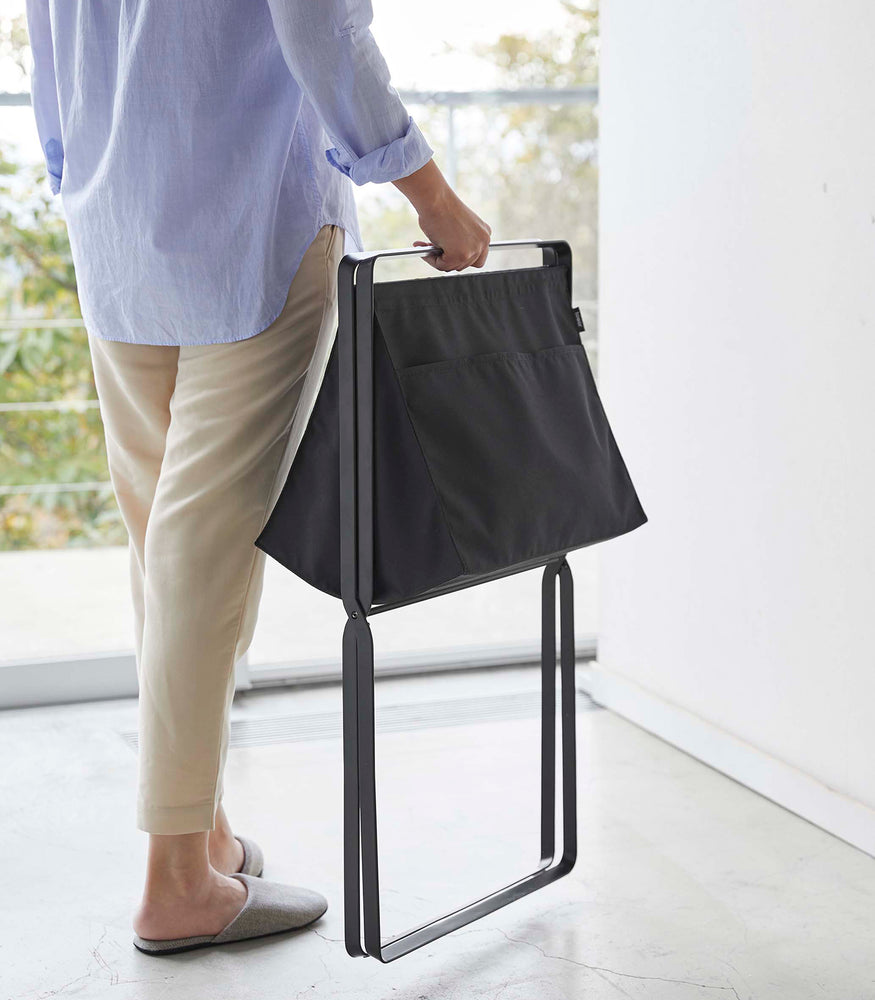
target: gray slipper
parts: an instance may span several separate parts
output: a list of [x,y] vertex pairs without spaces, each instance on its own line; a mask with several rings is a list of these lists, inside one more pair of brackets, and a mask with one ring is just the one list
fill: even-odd
[[248,874],[259,877],[263,874],[264,861],[262,851],[258,844],[248,838],[238,834],[235,838],[241,843],[244,852],[244,856],[241,873]]
[[229,876],[242,881],[247,886],[248,894],[243,908],[219,934],[170,939],[144,939],[135,934],[133,941],[135,947],[143,953],[166,955],[194,949],[266,936],[304,927],[314,922],[326,912],[328,904],[324,896],[313,890],[265,880],[240,872]]

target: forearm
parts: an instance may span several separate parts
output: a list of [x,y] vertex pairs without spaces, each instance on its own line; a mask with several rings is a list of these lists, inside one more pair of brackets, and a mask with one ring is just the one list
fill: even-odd
[[394,185],[410,202],[420,215],[433,213],[452,200],[456,196],[432,157],[422,167],[410,174],[392,181]]

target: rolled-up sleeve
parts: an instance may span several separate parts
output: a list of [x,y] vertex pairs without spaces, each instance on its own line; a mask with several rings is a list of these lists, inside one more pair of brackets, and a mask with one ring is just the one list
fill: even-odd
[[61,130],[49,7],[48,0],[26,0],[26,16],[33,63],[31,82],[31,99],[37,130],[44,156],[52,195],[59,194],[63,172],[64,152]]
[[369,0],[268,0],[274,27],[289,70],[313,106],[334,146],[324,152],[329,163],[360,185],[396,180],[420,169],[435,153],[391,84],[388,66],[369,28],[374,14]]

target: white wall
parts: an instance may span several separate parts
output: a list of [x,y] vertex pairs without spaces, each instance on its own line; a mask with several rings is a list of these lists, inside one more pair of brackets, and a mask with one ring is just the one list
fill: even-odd
[[875,320],[875,5],[866,0],[702,3],[697,0],[604,0],[600,114],[600,385],[609,417],[651,522],[602,548],[600,658],[594,681],[599,699],[875,854]]

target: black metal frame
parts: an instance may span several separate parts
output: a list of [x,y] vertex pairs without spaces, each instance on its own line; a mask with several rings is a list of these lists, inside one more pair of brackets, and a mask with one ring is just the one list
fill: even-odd
[[[344,888],[346,951],[353,957],[373,956],[385,964],[566,875],[573,868],[577,853],[573,587],[571,571],[563,551],[507,570],[437,587],[409,599],[373,606],[373,272],[377,258],[422,255],[441,250],[431,246],[372,252],[355,252],[344,255],[338,267],[338,333],[340,446],[341,592],[347,619],[343,634]],[[368,616],[542,565],[541,815],[539,865],[533,872],[501,889],[382,943],[381,939],[376,807],[374,702],[374,647]],[[556,863],[556,719],[556,576],[560,582],[560,645],[562,800],[563,849]],[[491,242],[490,249],[540,247],[545,265],[568,264],[568,294],[571,303],[571,247],[563,240],[522,240]]]

